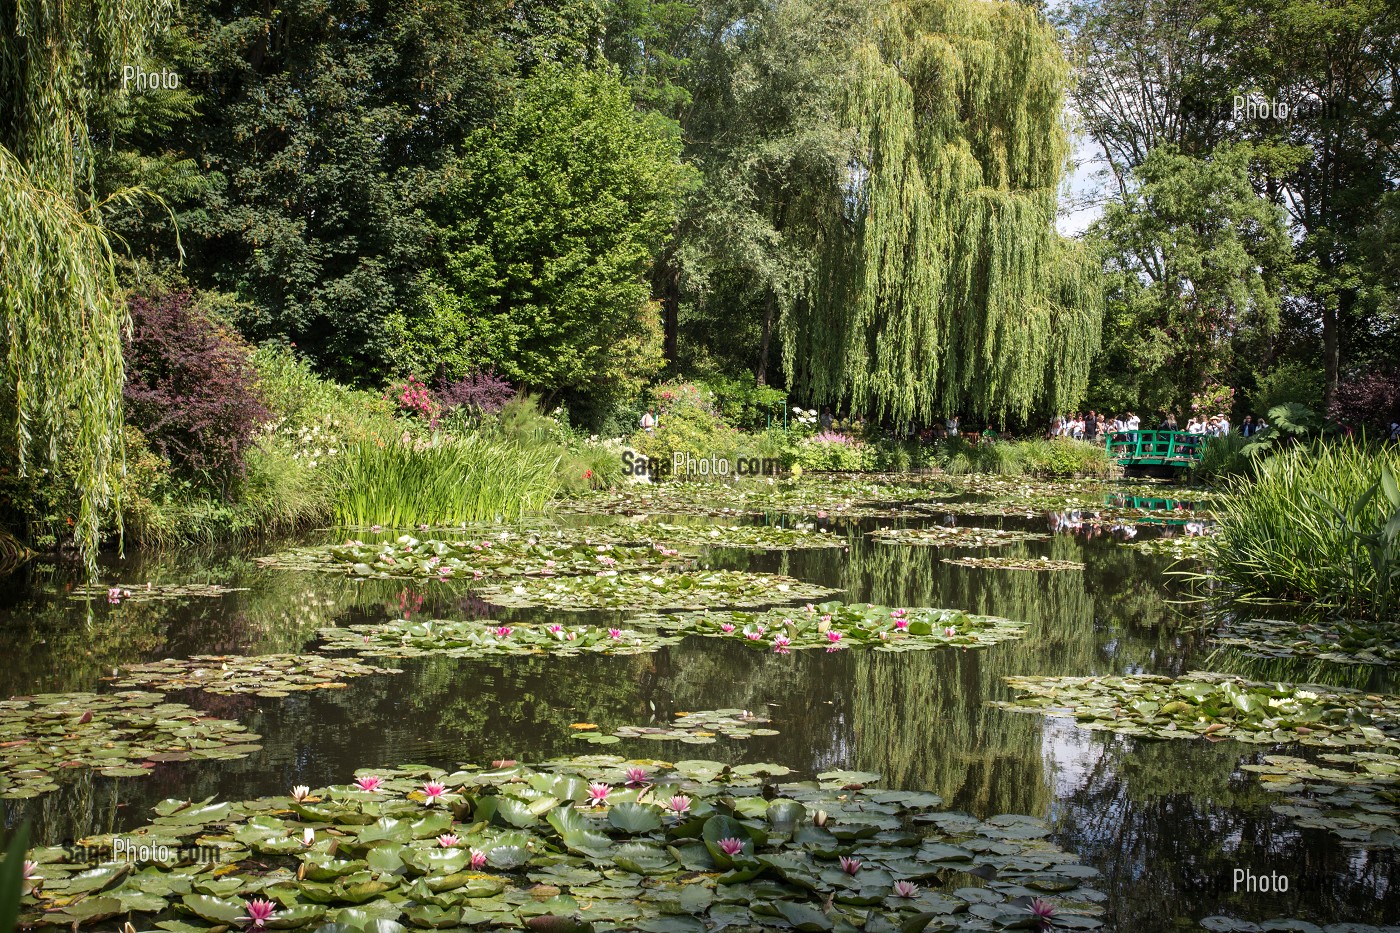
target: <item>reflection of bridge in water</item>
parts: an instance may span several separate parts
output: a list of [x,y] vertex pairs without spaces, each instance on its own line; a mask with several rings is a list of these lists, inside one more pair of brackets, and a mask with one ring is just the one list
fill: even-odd
[[1147,475],[1176,476],[1179,471],[1192,469],[1199,464],[1203,456],[1205,443],[1204,436],[1182,431],[1165,431],[1140,430],[1113,432],[1107,438],[1108,455],[1124,467],[1126,475]]

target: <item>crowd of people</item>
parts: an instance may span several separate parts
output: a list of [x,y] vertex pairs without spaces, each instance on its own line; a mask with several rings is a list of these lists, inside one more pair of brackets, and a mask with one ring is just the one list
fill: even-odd
[[[1046,436],[1051,439],[1059,437],[1094,442],[1105,440],[1111,433],[1144,430],[1141,418],[1130,411],[1112,418],[1092,410],[1086,413],[1077,413],[1053,418]],[[1202,416],[1192,415],[1183,428],[1173,414],[1167,414],[1155,428],[1160,431],[1183,431],[1195,435],[1223,437],[1231,433],[1232,425],[1227,415]],[[1267,428],[1265,420],[1246,415],[1239,427],[1240,433],[1247,438]]]

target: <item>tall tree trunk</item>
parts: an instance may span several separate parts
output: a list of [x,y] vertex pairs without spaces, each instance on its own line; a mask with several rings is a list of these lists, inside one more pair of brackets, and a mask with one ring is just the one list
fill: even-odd
[[766,372],[769,355],[773,327],[776,310],[776,300],[774,292],[770,287],[766,295],[759,353],[755,369],[756,384],[760,386],[766,385]]
[[668,248],[658,260],[654,269],[654,293],[662,307],[664,336],[663,347],[667,367],[672,370],[676,368],[678,359],[677,346],[678,342],[679,304],[679,272],[675,264],[673,251]]
[[1355,294],[1352,289],[1343,289],[1338,293],[1336,304],[1325,307],[1323,313],[1323,343],[1325,379],[1324,411],[1330,411],[1335,398],[1340,376],[1340,359],[1341,355],[1340,338],[1341,322],[1349,312],[1354,302]]

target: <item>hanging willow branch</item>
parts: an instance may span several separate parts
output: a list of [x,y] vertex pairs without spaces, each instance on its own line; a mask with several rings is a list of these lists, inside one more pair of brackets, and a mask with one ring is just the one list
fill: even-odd
[[1069,73],[1052,31],[1033,10],[1020,4],[974,0],[903,0],[887,7],[875,33],[857,52],[858,78],[846,89],[841,110],[858,143],[844,177],[831,186],[818,223],[819,260],[807,300],[795,303],[782,321],[786,367],[817,401],[842,402],[905,425],[956,412],[1023,417],[1039,402],[1065,406],[1083,396],[1090,357],[1097,348],[1101,312],[1091,256],[1055,233],[1056,196],[1069,150],[1062,110]]
[[121,395],[123,376],[121,349],[126,319],[117,284],[110,241],[100,223],[100,206],[93,199],[93,162],[86,121],[93,102],[123,64],[139,63],[147,41],[171,6],[168,0],[12,0],[0,4],[0,319],[0,448],[7,468],[22,478],[47,469],[69,481],[78,504],[72,534],[91,572],[104,518],[113,515],[119,527],[118,479],[123,466]]

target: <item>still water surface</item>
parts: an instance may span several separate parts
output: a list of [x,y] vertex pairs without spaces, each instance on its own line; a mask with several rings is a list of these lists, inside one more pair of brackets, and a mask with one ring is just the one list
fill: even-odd
[[[143,825],[153,803],[167,797],[237,799],[347,781],[356,768],[540,759],[593,752],[568,726],[583,720],[604,728],[669,720],[678,711],[735,707],[768,716],[781,735],[700,746],[629,739],[606,750],[626,757],[780,763],[808,773],[837,768],[880,772],[890,787],[933,791],[977,817],[1024,812],[1051,821],[1057,842],[1103,871],[1098,887],[1109,895],[1106,928],[1126,932],[1199,928],[1198,918],[1219,913],[1254,919],[1292,917],[1319,922],[1400,922],[1400,867],[1393,853],[1347,848],[1326,832],[1296,829],[1268,809],[1269,796],[1240,766],[1273,749],[1200,741],[1151,742],[1076,728],[1072,721],[1001,710],[986,702],[1010,697],[1006,675],[1178,674],[1204,666],[1211,651],[1189,627],[1195,610],[1174,604],[1182,589],[1166,572],[1172,561],[1126,548],[1121,536],[1050,514],[1032,519],[942,518],[945,523],[1057,532],[1051,539],[998,549],[995,554],[1083,561],[1085,571],[1037,573],[966,568],[940,563],[949,550],[873,544],[861,534],[876,522],[832,525],[849,537],[850,548],[763,554],[723,549],[705,555],[705,565],[781,573],[845,590],[843,598],[894,605],[948,607],[1028,621],[1027,637],[979,650],[794,652],[783,657],[725,640],[694,638],[647,656],[491,659],[418,658],[387,662],[403,673],[351,679],[348,687],[272,698],[181,693],[171,698],[245,724],[262,736],[263,751],[241,760],[160,764],[144,779],[116,780],[78,773],[60,791],[29,801],[1,801],[6,827],[32,818],[38,842],[51,843]],[[221,597],[111,605],[67,599],[72,570],[40,562],[0,582],[0,695],[100,689],[122,663],[201,654],[266,654],[314,647],[317,628],[401,618],[460,618],[488,611],[458,584],[356,583],[339,575],[265,570],[251,560],[283,545],[267,544],[235,550],[113,558],[103,578],[124,583],[212,583],[247,588]],[[1287,894],[1233,893],[1236,868],[1288,876]],[[500,619],[548,622],[547,612],[493,612]]]

